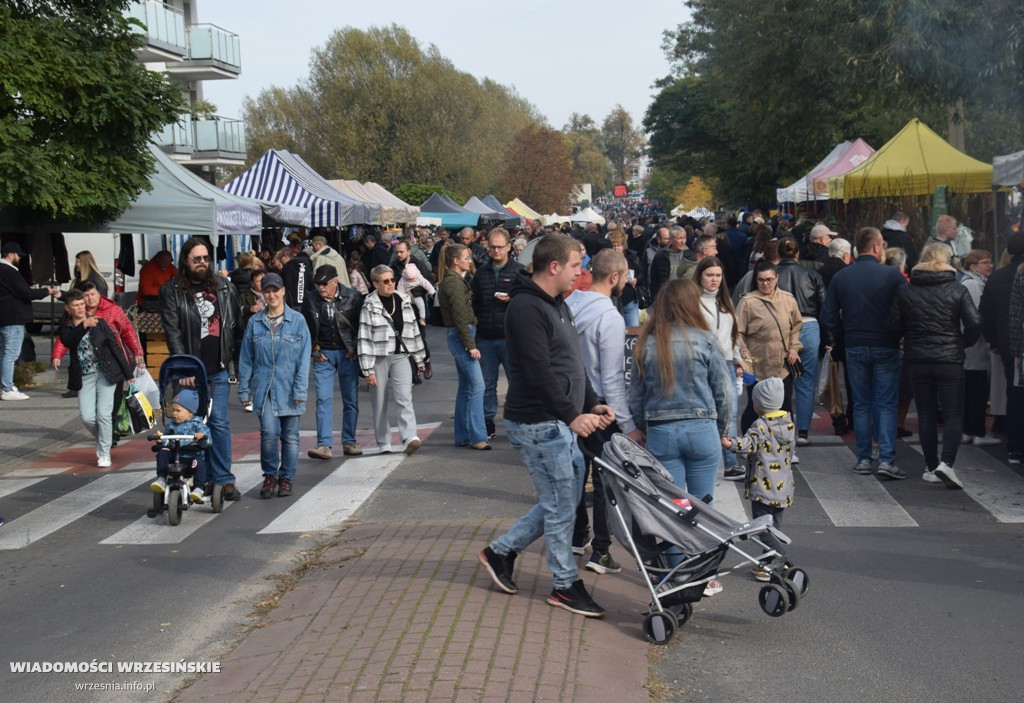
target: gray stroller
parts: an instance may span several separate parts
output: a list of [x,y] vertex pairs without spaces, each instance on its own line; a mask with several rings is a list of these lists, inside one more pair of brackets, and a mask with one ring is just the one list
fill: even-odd
[[[677,487],[666,470],[651,454],[624,435],[616,434],[605,444],[602,457],[594,457],[594,465],[601,473],[607,498],[608,522],[618,541],[630,550],[636,560],[652,598],[643,626],[644,638],[655,644],[667,644],[692,614],[692,604],[700,600],[709,581],[734,570],[719,571],[722,561],[730,551],[739,555],[744,562],[767,569],[771,580],[760,589],[758,601],[763,612],[776,618],[795,608],[807,593],[809,582],[807,573],[787,562],[775,563],[778,554],[758,538],[769,532],[784,545],[791,541],[772,524],[771,515],[740,523],[736,522],[708,507],[709,497],[701,501]],[[678,565],[670,567],[665,554],[676,546],[686,555]],[[736,545],[749,540],[765,551],[754,556]]]

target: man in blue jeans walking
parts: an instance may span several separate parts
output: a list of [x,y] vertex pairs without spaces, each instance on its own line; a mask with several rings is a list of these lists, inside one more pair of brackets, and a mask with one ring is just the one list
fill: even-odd
[[480,353],[480,363],[484,384],[484,396],[483,400],[485,425],[489,440],[496,432],[495,419],[497,408],[497,386],[500,367],[504,368],[506,379],[509,375],[509,365],[504,323],[505,315],[509,305],[509,292],[518,272],[523,269],[522,265],[510,259],[510,234],[503,228],[494,228],[487,237],[487,249],[491,263],[478,269],[471,282],[474,311],[477,317],[476,346]]
[[872,440],[877,441],[879,450],[877,474],[890,479],[905,479],[906,475],[895,465],[895,454],[901,360],[897,337],[886,330],[886,323],[896,291],[907,282],[898,269],[884,265],[884,240],[879,229],[867,227],[859,229],[856,238],[858,257],[853,264],[835,274],[828,289],[821,315],[821,322],[830,338],[844,340],[848,372],[854,404],[854,430],[856,439],[857,461],[853,469],[855,473],[869,475],[872,471]]
[[346,456],[358,456],[362,454],[356,443],[355,435],[358,417],[358,387],[360,372],[357,359],[357,334],[363,295],[354,289],[341,285],[338,271],[333,265],[325,264],[317,268],[313,279],[318,295],[305,296],[303,313],[310,331],[314,380],[316,392],[316,445],[306,452],[311,459],[330,460],[333,456],[333,393],[334,378],[338,377],[343,407],[342,433],[341,437],[343,452]]
[[532,258],[534,274],[519,273],[512,286],[505,324],[510,366],[509,388],[504,409],[504,421],[508,438],[531,474],[538,496],[538,503],[507,532],[490,543],[478,557],[498,588],[511,595],[518,591],[512,577],[516,555],[541,536],[545,537],[548,568],[553,572],[553,588],[547,603],[587,617],[602,617],[605,611],[593,601],[579,576],[571,545],[572,530],[584,475],[584,461],[575,439],[607,428],[616,418],[610,407],[599,403],[584,369],[575,325],[561,294],[569,291],[580,272],[581,258],[579,243],[564,234],[550,234],[538,243]]

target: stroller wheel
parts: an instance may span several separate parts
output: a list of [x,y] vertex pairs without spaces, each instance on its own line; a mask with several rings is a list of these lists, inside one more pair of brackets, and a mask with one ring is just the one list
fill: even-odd
[[678,626],[675,615],[669,610],[655,611],[647,614],[644,620],[643,627],[643,631],[645,639],[652,644],[665,645],[673,638]]
[[181,521],[182,508],[181,497],[181,488],[170,488],[168,491],[167,505],[168,509],[168,520],[170,525],[175,526],[179,525]]
[[763,611],[768,615],[772,617],[779,617],[786,613],[789,609],[790,601],[787,591],[783,587],[776,584],[768,584],[761,588],[759,594],[759,603]]
[[800,602],[801,596],[799,589],[794,582],[787,578],[783,578],[783,585],[789,598],[790,603],[787,612],[790,612],[796,609]]
[[211,497],[211,505],[213,513],[221,513],[223,509],[223,493],[224,485],[215,485],[212,490]]
[[693,607],[691,603],[684,603],[684,604],[670,608],[671,612],[675,615],[677,622],[677,626],[681,628],[691,618],[693,611]]
[[805,596],[809,588],[809,578],[806,572],[800,568],[793,567],[786,570],[783,574],[784,580],[792,583],[795,591],[798,592],[800,597]]

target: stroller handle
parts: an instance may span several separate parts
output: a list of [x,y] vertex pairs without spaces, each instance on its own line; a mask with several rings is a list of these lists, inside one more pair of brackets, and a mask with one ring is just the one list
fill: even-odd
[[150,438],[155,441],[160,440],[181,441],[192,440],[196,439],[194,435],[172,435],[167,434],[163,435],[151,435]]

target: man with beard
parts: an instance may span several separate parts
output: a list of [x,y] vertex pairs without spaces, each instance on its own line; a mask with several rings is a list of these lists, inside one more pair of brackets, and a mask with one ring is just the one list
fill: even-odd
[[[212,444],[207,453],[207,465],[211,472],[213,485],[223,485],[223,499],[233,501],[241,498],[231,471],[231,435],[228,413],[229,386],[227,364],[232,357],[235,340],[241,332],[238,325],[240,304],[234,287],[227,278],[215,274],[211,266],[210,252],[204,240],[192,237],[181,247],[177,275],[160,289],[160,312],[171,354],[188,354],[198,357],[204,364],[213,404],[207,423],[210,428]],[[183,387],[194,387],[194,377],[181,381]]]

